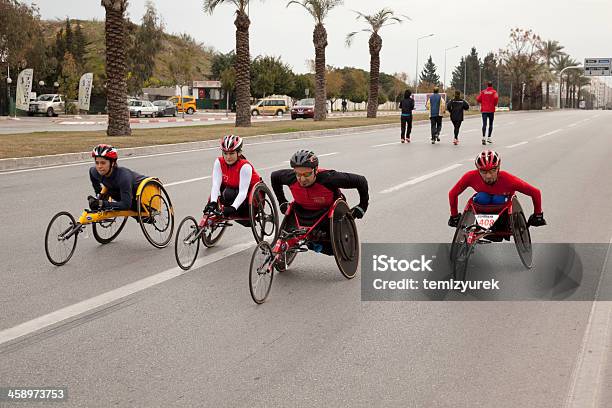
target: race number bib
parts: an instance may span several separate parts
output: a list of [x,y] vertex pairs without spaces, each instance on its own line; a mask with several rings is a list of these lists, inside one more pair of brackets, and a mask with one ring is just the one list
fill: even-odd
[[490,229],[499,217],[499,215],[497,214],[478,214],[474,217],[476,217],[476,221],[478,225],[484,228],[489,229]]

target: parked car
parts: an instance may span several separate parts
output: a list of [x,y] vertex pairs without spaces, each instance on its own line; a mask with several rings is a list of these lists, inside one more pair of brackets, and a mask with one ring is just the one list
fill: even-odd
[[196,104],[195,97],[191,96],[182,96],[182,100],[180,96],[175,96],[167,99],[177,107],[177,112],[185,112],[188,114],[194,114],[197,110]]
[[152,117],[157,116],[158,108],[148,101],[138,100],[133,99],[128,101],[128,108],[131,116],[141,117],[142,116],[148,116]]
[[28,115],[32,116],[36,114],[44,114],[50,117],[57,116],[58,112],[65,113],[65,99],[63,95],[55,94],[43,94],[38,97],[35,102],[30,102],[29,106]]
[[314,118],[314,111],[315,99],[313,98],[300,99],[292,108],[291,111],[291,119],[294,120],[298,118]]
[[256,104],[251,106],[251,116],[267,115],[271,115],[282,116],[288,112],[289,108],[286,101],[284,99],[276,98],[264,98]]
[[160,100],[152,102],[154,103],[152,104],[158,108],[157,116],[176,116],[177,114],[177,107],[171,101],[167,100]]

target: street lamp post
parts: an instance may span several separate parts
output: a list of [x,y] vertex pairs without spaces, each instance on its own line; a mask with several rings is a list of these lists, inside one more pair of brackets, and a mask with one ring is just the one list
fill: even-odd
[[7,116],[10,117],[11,96],[10,88],[11,82],[12,84],[12,80],[9,75],[6,80],[7,86],[8,105],[7,110]]
[[458,45],[455,45],[455,46],[447,48],[444,51],[444,71],[443,88],[446,89],[447,85],[446,81],[447,71],[447,51],[453,49],[458,48]]
[[434,36],[434,34],[433,33],[417,38],[416,43],[416,54],[415,75],[415,93],[418,93],[418,63],[419,45],[419,41],[422,39]]
[[466,88],[467,70],[467,55],[464,59],[464,82],[463,91],[464,99],[466,96]]
[[563,72],[569,69],[581,69],[584,67],[580,66],[569,66],[571,67],[566,67],[562,69],[559,73],[559,83],[558,102],[558,109],[561,109],[561,81]]

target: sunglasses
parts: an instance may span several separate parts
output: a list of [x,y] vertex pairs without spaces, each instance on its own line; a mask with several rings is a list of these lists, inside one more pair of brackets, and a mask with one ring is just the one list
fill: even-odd
[[308,178],[314,175],[314,170],[310,170],[312,171],[302,172],[295,171],[296,177],[301,178]]

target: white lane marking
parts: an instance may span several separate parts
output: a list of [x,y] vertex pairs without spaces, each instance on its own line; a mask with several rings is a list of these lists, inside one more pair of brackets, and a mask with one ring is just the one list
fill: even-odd
[[612,315],[612,302],[599,300],[600,287],[610,259],[612,243],[611,237],[608,247],[590,312],[580,350],[572,371],[571,384],[563,407],[570,408],[595,407],[600,406],[599,393],[603,387],[604,368],[607,356],[607,349],[609,345],[610,328]]
[[557,133],[563,130],[561,129],[557,129],[552,131],[541,135],[536,138],[538,139],[552,135]]
[[579,122],[574,123],[570,124],[567,126],[568,128],[575,127],[577,125],[578,125]]
[[392,187],[384,190],[379,193],[384,194],[393,192],[408,186],[416,184],[436,176],[452,170],[458,167],[462,167],[462,164],[457,163],[452,165],[418,177],[416,177],[408,181]]
[[528,141],[522,141],[524,142],[520,142],[512,145],[506,146],[504,147],[508,148],[512,148],[520,146],[528,143]]
[[322,157],[336,155],[340,153],[338,152],[333,152],[331,153],[327,153],[319,155],[318,156],[318,157]]
[[78,316],[131,295],[172,279],[240,252],[253,246],[254,242],[250,241],[234,245],[210,255],[202,256],[197,260],[190,271],[182,271],[178,266],[126,285],[94,297],[88,299],[20,324],[11,328],[0,331],[0,345]]
[[396,141],[394,142],[393,142],[381,144],[370,146],[373,147],[381,147],[391,145],[400,144],[400,142]]

